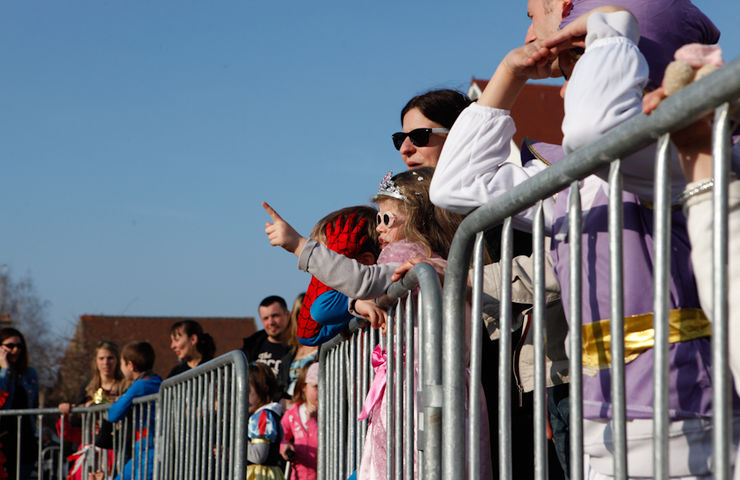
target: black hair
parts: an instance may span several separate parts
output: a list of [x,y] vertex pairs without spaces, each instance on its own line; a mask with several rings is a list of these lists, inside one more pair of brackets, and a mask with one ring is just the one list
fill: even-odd
[[197,337],[196,348],[201,355],[201,363],[211,360],[214,357],[216,349],[215,343],[211,335],[204,332],[202,327],[197,321],[190,319],[184,319],[186,320],[179,321],[172,325],[170,332],[170,336],[172,336],[180,329],[188,337],[194,335]]
[[432,121],[441,125],[446,128],[451,128],[457,118],[464,109],[473,102],[472,100],[462,93],[458,91],[449,89],[439,89],[430,91],[412,98],[404,107],[401,112],[401,123],[406,114],[414,108],[418,108],[425,117]]
[[27,344],[23,335],[19,330],[11,327],[7,327],[0,329],[0,343],[4,342],[8,338],[15,336],[18,336],[21,340],[21,346],[18,358],[14,365],[11,366],[16,372],[22,374],[26,373],[28,366]]
[[260,302],[259,307],[266,307],[271,305],[275,303],[279,303],[283,310],[288,310],[287,305],[285,299],[276,295],[272,295],[265,298]]

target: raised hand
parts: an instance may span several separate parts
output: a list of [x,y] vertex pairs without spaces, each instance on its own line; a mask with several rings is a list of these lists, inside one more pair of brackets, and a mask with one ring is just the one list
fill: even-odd
[[270,244],[274,246],[279,246],[292,253],[298,257],[307,240],[303,237],[289,224],[267,203],[263,201],[262,205],[272,219],[272,223],[266,221],[265,228],[265,232],[270,240]]
[[340,215],[333,224],[329,223],[326,227],[326,232],[327,240],[326,245],[329,249],[346,256],[350,258],[356,258],[361,251],[363,244],[369,239],[366,230],[368,221],[364,217],[357,222],[357,215],[353,213],[347,216],[346,220]]
[[416,265],[420,263],[427,263],[431,265],[439,275],[441,281],[443,281],[447,262],[445,259],[439,258],[433,258],[413,257],[400,265],[394,272],[391,279],[394,282],[398,281],[410,270]]
[[575,20],[556,32],[546,39],[542,39],[541,46],[550,49],[552,53],[558,53],[576,47],[585,48],[585,39],[587,32],[587,25],[588,19],[592,13],[597,12],[609,13],[620,11],[629,11],[621,7],[608,5],[599,7],[581,15]]
[[512,50],[506,55],[502,62],[503,66],[507,68],[514,77],[530,79],[538,79],[547,78],[551,76],[552,69],[551,65],[556,55],[542,45],[540,41],[534,41]]

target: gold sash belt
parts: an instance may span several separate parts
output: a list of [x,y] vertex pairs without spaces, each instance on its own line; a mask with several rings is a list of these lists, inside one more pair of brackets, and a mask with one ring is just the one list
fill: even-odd
[[[610,360],[610,319],[605,319],[582,326],[583,364],[585,374],[587,370],[598,370],[609,368]],[[669,313],[669,343],[676,343],[711,336],[711,324],[701,309],[697,308],[672,309]],[[632,361],[642,352],[653,347],[654,343],[653,312],[625,317],[624,321],[625,339],[625,363]]]

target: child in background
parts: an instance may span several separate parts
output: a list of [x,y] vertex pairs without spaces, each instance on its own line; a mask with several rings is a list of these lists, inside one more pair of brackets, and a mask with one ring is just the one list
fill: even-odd
[[[132,403],[135,398],[157,393],[162,382],[162,378],[153,373],[152,369],[155,361],[155,354],[151,345],[147,342],[130,342],[122,350],[121,355],[120,368],[127,381],[132,382],[127,391],[115,402],[110,407],[107,414],[109,422],[118,422],[132,411]],[[123,473],[117,476],[116,480],[129,480],[133,478],[142,478],[151,479],[153,475],[154,459],[154,437],[155,419],[154,412],[147,412],[145,406],[140,417],[142,423],[148,417],[150,423],[142,428],[140,421],[134,426],[136,439],[132,458],[124,466]],[[145,474],[142,468],[146,468]]]
[[317,411],[318,407],[318,363],[314,363],[303,369],[296,384],[295,394],[293,398],[294,406],[288,410],[282,420],[284,436],[281,446],[281,454],[287,460],[292,462],[292,468],[287,480],[316,480],[318,437]]
[[[380,252],[376,227],[376,210],[368,206],[352,206],[335,211],[322,218],[313,228],[310,237],[333,251],[355,260],[364,265],[374,265]],[[342,293],[332,289],[320,281],[316,277],[312,277],[298,317],[298,340],[303,345],[320,345],[341,332],[353,317],[348,308],[349,298]]]
[[[461,217],[433,206],[429,198],[429,188],[434,168],[424,167],[393,176],[389,173],[383,179],[374,200],[379,206],[377,230],[382,250],[378,258],[378,264],[368,266],[339,255],[315,241],[301,236],[267,204],[263,203],[274,223],[267,223],[265,230],[272,245],[279,245],[298,256],[300,269],[307,271],[323,282],[355,300],[350,300],[350,307],[359,314],[369,319],[375,328],[384,326],[385,311],[376,307],[371,299],[383,295],[390,284],[393,271],[405,261],[417,256],[443,258],[447,256],[451,242]],[[376,375],[359,419],[371,418],[357,478],[385,478],[387,453],[385,446],[386,429],[385,420],[386,401],[385,394],[385,354],[379,345],[373,356],[384,360],[375,365]],[[484,401],[481,409],[483,426],[481,434],[481,478],[491,478],[491,471],[487,413]],[[362,242],[364,234],[359,228],[345,227],[341,228],[341,235],[353,242]]]
[[280,445],[283,435],[281,423],[282,406],[278,403],[272,401],[278,391],[278,383],[270,367],[260,363],[252,363],[249,367],[249,413],[248,432],[249,442],[247,454],[248,465],[247,470],[247,480],[283,480],[283,473],[279,465],[280,461]]

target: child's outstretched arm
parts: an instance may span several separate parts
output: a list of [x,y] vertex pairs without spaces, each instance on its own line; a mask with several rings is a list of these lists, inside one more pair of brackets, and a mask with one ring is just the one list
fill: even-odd
[[268,213],[272,219],[272,223],[266,221],[265,228],[265,232],[268,236],[271,245],[276,246],[280,246],[289,252],[293,253],[298,257],[306,242],[306,238],[302,236],[275,211],[267,202],[263,202],[262,206]]

